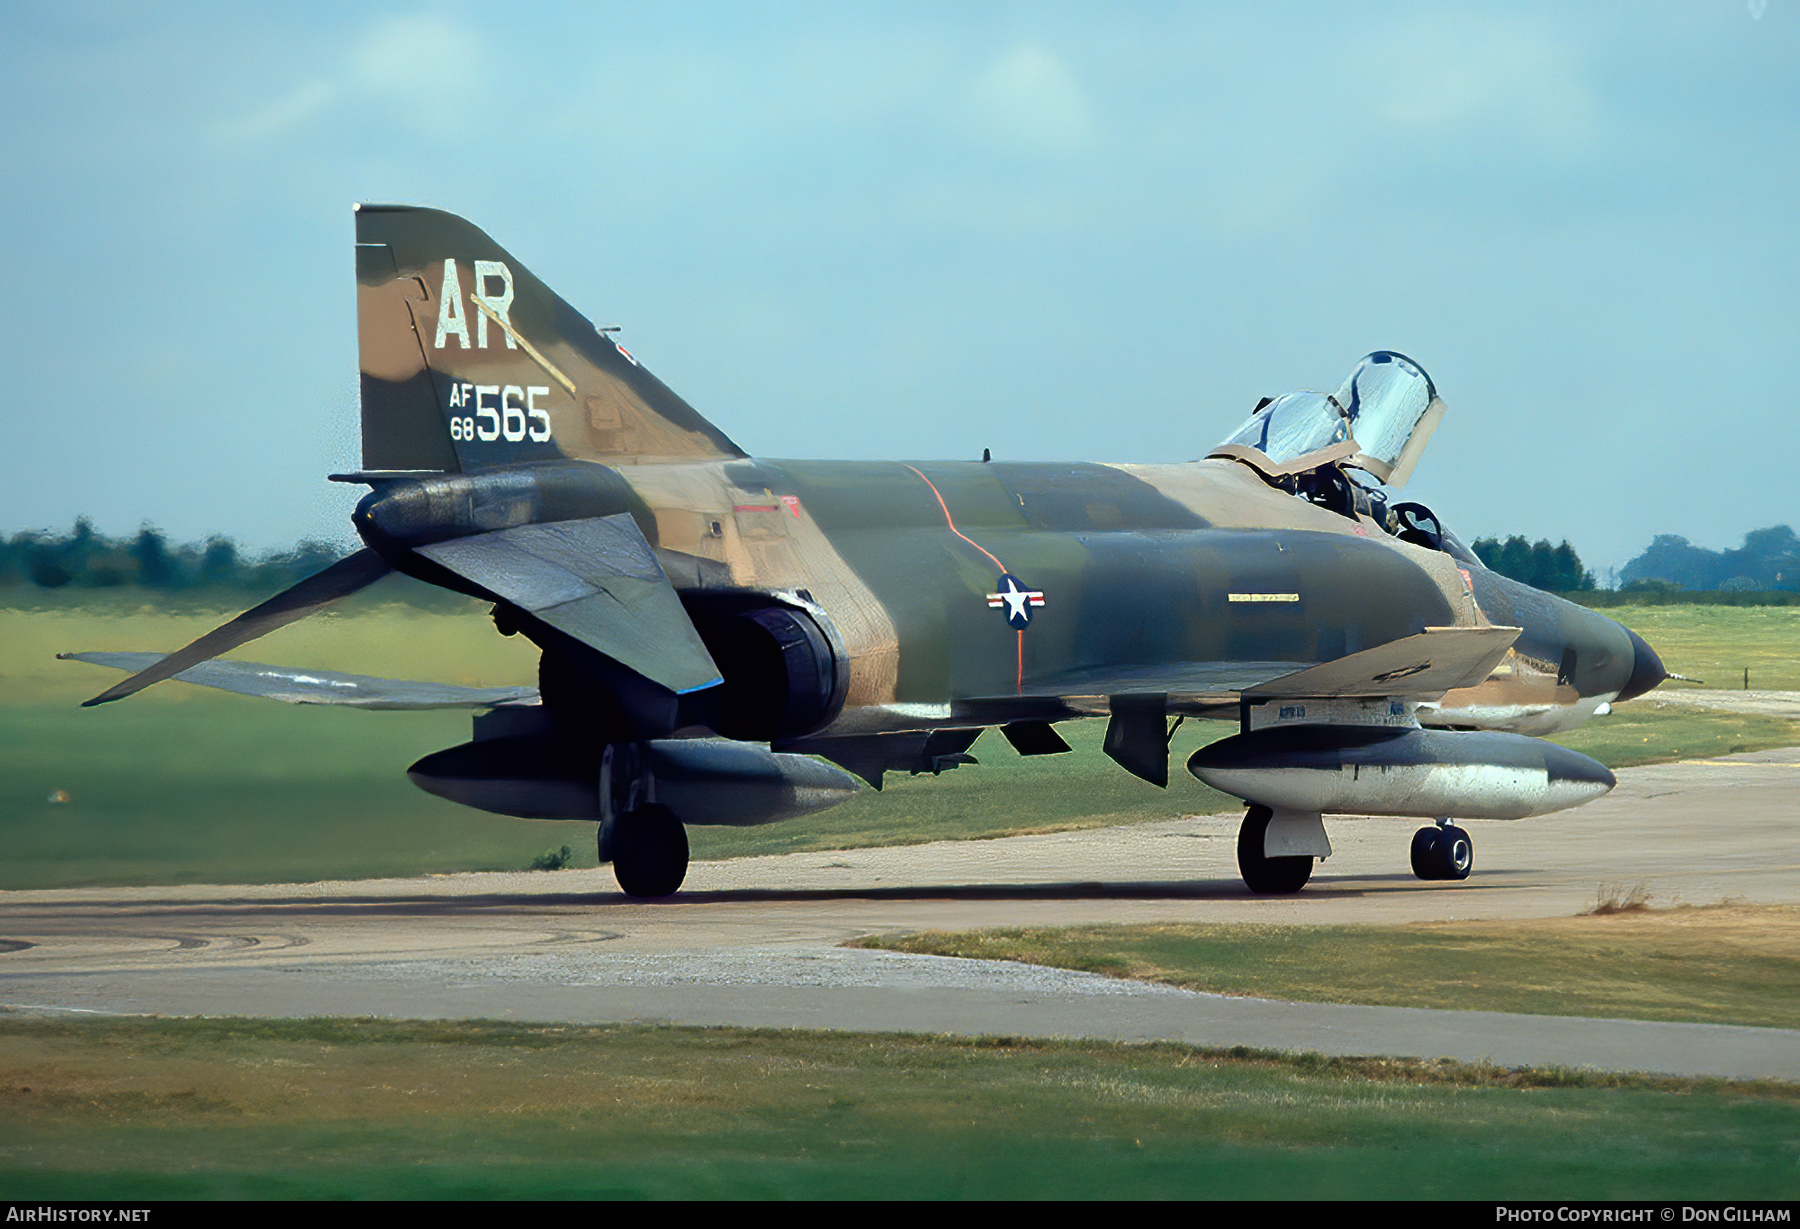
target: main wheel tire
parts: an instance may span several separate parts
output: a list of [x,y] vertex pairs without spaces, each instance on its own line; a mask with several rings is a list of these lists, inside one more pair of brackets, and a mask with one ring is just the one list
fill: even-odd
[[1440,871],[1438,878],[1455,881],[1467,880],[1471,872],[1473,864],[1472,841],[1467,832],[1456,826],[1446,826],[1441,830],[1438,846],[1438,855]]
[[1264,895],[1298,893],[1309,880],[1316,859],[1310,856],[1267,856],[1264,851],[1267,828],[1273,817],[1272,809],[1253,804],[1248,810],[1240,828],[1237,851],[1240,870],[1243,880],[1253,893]]
[[664,805],[652,803],[620,816],[615,822],[612,842],[613,870],[621,889],[629,896],[641,899],[656,899],[673,895],[683,882],[689,859],[689,847],[684,827],[674,812]]
[[1415,833],[1411,842],[1410,858],[1412,869],[1417,878],[1428,881],[1442,878],[1442,866],[1439,854],[1440,829],[1434,826],[1420,828]]

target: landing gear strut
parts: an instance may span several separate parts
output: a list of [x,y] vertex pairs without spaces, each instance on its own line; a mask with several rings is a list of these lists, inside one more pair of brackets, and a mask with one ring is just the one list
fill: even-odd
[[1300,891],[1310,878],[1315,860],[1312,856],[1268,856],[1265,852],[1265,837],[1274,812],[1266,806],[1250,805],[1240,828],[1237,850],[1239,867],[1244,881],[1251,891],[1260,895],[1294,894]]
[[1415,876],[1422,880],[1463,880],[1469,877],[1473,864],[1472,841],[1466,831],[1443,820],[1438,826],[1421,828],[1414,835],[1411,846],[1411,863]]
[[599,860],[612,862],[616,880],[627,895],[643,900],[673,896],[684,880],[690,853],[684,826],[672,808],[653,801],[654,783],[644,764],[643,748],[636,744],[610,744],[603,754],[600,776],[601,821],[598,834]]

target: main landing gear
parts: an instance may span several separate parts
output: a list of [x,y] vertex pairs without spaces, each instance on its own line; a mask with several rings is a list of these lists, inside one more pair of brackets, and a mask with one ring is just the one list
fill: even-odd
[[1453,825],[1447,819],[1438,821],[1438,826],[1420,828],[1414,835],[1411,846],[1411,863],[1415,876],[1422,880],[1463,880],[1469,877],[1473,865],[1472,842],[1466,831]]
[[1274,813],[1269,807],[1254,804],[1249,807],[1240,828],[1237,849],[1238,862],[1243,879],[1252,892],[1262,895],[1284,895],[1298,893],[1309,880],[1316,860],[1311,856],[1269,856],[1264,852],[1267,830]]
[[[1272,808],[1252,803],[1245,815],[1238,835],[1237,858],[1243,880],[1253,893],[1264,895],[1289,895],[1299,892],[1309,880],[1316,860],[1313,856],[1270,856],[1265,852],[1268,830],[1274,816]],[[1419,829],[1413,837],[1410,854],[1413,872],[1419,879],[1431,881],[1460,881],[1469,878],[1473,865],[1473,847],[1469,833],[1443,818],[1434,825]]]
[[683,824],[671,809],[660,804],[650,803],[623,814],[615,820],[611,852],[615,876],[622,890],[633,898],[652,899],[673,895],[683,882],[689,859],[689,847]]
[[656,899],[671,896],[681,887],[689,862],[690,850],[682,821],[670,807],[652,801],[653,783],[644,763],[643,748],[636,744],[612,744],[603,753],[600,777],[601,820],[598,835],[599,860],[610,861],[621,890],[635,899]]

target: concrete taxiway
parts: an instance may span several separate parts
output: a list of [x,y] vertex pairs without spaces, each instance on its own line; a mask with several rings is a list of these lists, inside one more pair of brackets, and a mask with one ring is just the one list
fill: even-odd
[[1644,887],[1657,904],[1800,904],[1800,748],[1625,770],[1611,796],[1570,813],[1511,823],[1467,823],[1476,843],[1476,875],[1464,884],[1422,884],[1405,867],[1413,820],[1332,819],[1334,853],[1299,897],[1252,898],[1235,877],[1236,814],[1052,835],[695,863],[681,896],[658,905],[628,901],[603,871],[487,874],[324,884],[0,892],[0,1008],[9,1013],[124,1013],[504,1018],[580,1022],[631,1021],[1174,1040],[1352,1054],[1386,1054],[1800,1080],[1800,1031],[1296,1003],[1207,995],[1026,966],[843,949],[843,941],[877,931],[1124,921],[1351,923],[1571,916],[1608,885]]

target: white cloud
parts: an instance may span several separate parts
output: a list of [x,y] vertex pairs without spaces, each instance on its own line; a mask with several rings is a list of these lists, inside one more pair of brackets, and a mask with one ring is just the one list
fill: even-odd
[[1362,59],[1382,84],[1384,117],[1403,126],[1440,131],[1503,133],[1553,154],[1574,154],[1592,146],[1600,126],[1598,105],[1572,41],[1520,22],[1496,18],[1471,22],[1465,18],[1453,24],[1439,19],[1416,23],[1365,47]]
[[441,98],[447,86],[461,85],[475,87],[481,65],[481,44],[472,31],[460,24],[432,14],[385,19],[366,29],[356,40],[350,54],[350,64],[358,84],[372,91],[419,99]]
[[327,81],[315,79],[305,82],[267,106],[226,122],[219,127],[222,135],[231,140],[258,141],[299,125],[325,110],[339,95],[339,87]]
[[448,139],[467,134],[470,124],[494,114],[498,91],[490,87],[500,75],[495,56],[484,54],[482,41],[467,26],[438,16],[424,15],[382,19],[352,34],[340,57],[329,57],[322,74],[309,77],[266,104],[218,125],[219,134],[228,141],[252,143],[278,137],[327,117],[333,108],[344,104],[386,119],[398,119],[429,138]]
[[485,54],[483,40],[461,23],[432,14],[385,19],[363,30],[350,51],[349,66],[354,85],[361,93],[386,100],[417,130],[430,137],[446,140],[469,135],[472,126],[494,119],[504,96],[498,86],[505,77],[497,55]]
[[974,84],[972,100],[977,120],[988,137],[1003,146],[1027,153],[1066,153],[1090,146],[1096,134],[1096,124],[1081,85],[1061,59],[1041,46],[1023,44],[1007,52],[981,72]]

